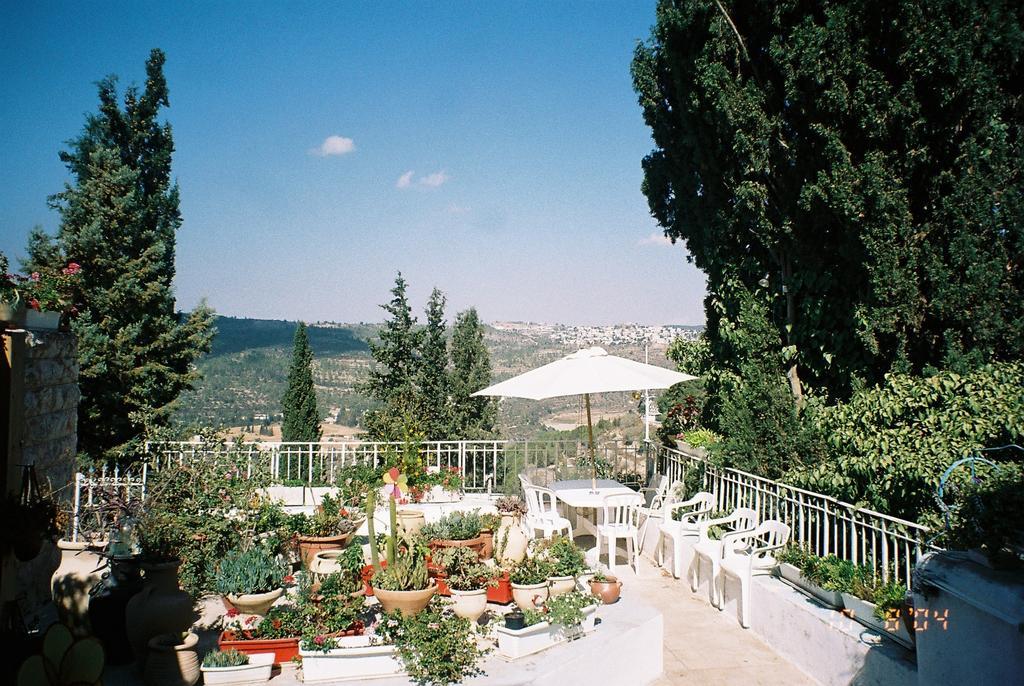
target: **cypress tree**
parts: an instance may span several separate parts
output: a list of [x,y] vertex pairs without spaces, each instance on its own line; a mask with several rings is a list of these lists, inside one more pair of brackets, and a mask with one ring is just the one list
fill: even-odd
[[484,342],[484,328],[474,307],[458,314],[453,325],[451,348],[452,371],[451,375],[454,433],[460,438],[479,438],[493,435],[497,414],[497,403],[495,399],[486,397],[471,397],[472,393],[489,385],[491,381],[491,367],[489,354]]
[[282,441],[315,442],[321,439],[320,419],[312,373],[312,365],[313,355],[309,345],[306,323],[299,322],[295,333],[293,345],[293,355],[287,379],[287,387],[282,400],[283,421],[282,426]]
[[457,437],[452,436],[452,416],[449,389],[448,354],[444,316],[445,295],[435,287],[431,294],[426,311],[427,322],[423,338],[419,379],[419,402],[423,432],[431,440],[446,440]]
[[[167,84],[163,74],[164,53],[153,49],[146,65],[147,81],[141,94],[134,86],[125,91],[123,108],[119,105],[115,76],[99,81],[99,112],[87,115],[84,131],[59,155],[73,177],[62,192],[51,197],[51,205],[60,212],[61,222],[56,242],[63,260],[81,263],[83,270],[75,297],[81,313],[71,326],[78,338],[81,394],[78,428],[79,450],[94,458],[129,460],[132,446],[150,430],[167,424],[178,398],[197,378],[194,361],[209,349],[212,338],[212,312],[203,304],[185,317],[176,312],[172,284],[175,272],[175,234],[181,223],[178,189],[171,177],[173,143],[170,125],[159,120],[160,109],[169,105]],[[34,233],[29,260],[39,260],[53,257],[45,240]]]

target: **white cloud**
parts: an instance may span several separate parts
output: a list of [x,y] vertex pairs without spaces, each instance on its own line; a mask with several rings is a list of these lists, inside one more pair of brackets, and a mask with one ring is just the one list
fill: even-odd
[[321,157],[336,156],[347,154],[354,151],[355,147],[353,139],[337,135],[331,135],[326,138],[319,147],[310,152]]
[[396,187],[400,189],[410,187],[414,173],[413,169],[401,174],[396,183]]
[[649,245],[656,246],[672,246],[672,241],[662,233],[653,233],[648,236],[639,240],[637,245],[645,246]]
[[422,177],[418,180],[419,185],[430,187],[438,187],[444,184],[450,177],[443,171],[439,171]]
[[455,203],[451,203],[448,207],[448,213],[454,215],[461,215],[469,213],[472,207],[459,205]]

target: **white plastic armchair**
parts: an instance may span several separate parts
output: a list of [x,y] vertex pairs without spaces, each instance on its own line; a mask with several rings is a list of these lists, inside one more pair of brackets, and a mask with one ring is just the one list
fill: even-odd
[[529,529],[531,538],[535,537],[538,530],[542,531],[545,538],[549,538],[556,532],[565,532],[571,540],[573,533],[571,522],[560,514],[557,507],[558,499],[554,491],[538,486],[529,486],[528,503],[528,510],[532,502],[533,510],[527,514],[527,528]]
[[664,516],[664,506],[671,498],[671,494],[675,493],[682,485],[681,481],[675,481],[670,484],[667,477],[659,476],[653,479],[651,483],[657,483],[659,487],[655,490],[649,487],[640,490],[645,496],[645,503],[638,509],[643,521],[640,529],[639,542],[639,548],[642,553],[647,532],[651,524],[652,515],[656,519]]
[[731,576],[740,580],[741,592],[741,625],[745,628],[749,628],[750,610],[750,588],[753,575],[770,573],[777,564],[773,552],[785,546],[789,539],[791,530],[789,526],[777,520],[766,520],[751,531],[730,537],[724,546],[724,554],[721,564],[722,579],[720,586],[724,591],[726,576]]
[[[758,524],[758,513],[750,508],[737,508],[728,516],[716,519],[706,519],[698,524],[698,541],[694,547],[694,555],[688,573],[692,589],[695,593],[700,584],[701,559],[707,559],[711,567],[711,574],[709,580],[709,600],[713,606],[719,607],[721,603],[721,590],[718,583],[719,571],[723,555],[723,548],[729,544],[730,539],[753,530]],[[727,531],[722,535],[721,540],[710,540],[708,533],[712,526],[726,527]]]
[[603,522],[597,526],[597,557],[599,562],[602,542],[607,542],[609,572],[614,575],[617,543],[620,538],[626,540],[628,564],[632,565],[635,571],[639,576],[638,555],[639,516],[643,501],[642,495],[636,493],[624,493],[603,496]]
[[659,531],[659,538],[657,548],[657,564],[664,566],[664,545],[666,537],[673,541],[673,576],[678,579],[683,563],[683,539],[698,537],[699,524],[714,510],[715,496],[707,492],[699,492],[692,497],[684,501],[675,502],[668,498],[664,503],[662,522]]

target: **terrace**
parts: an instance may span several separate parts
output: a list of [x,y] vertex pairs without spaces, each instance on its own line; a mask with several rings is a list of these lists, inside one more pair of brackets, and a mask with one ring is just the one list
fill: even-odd
[[[777,569],[750,579],[749,608],[742,607],[740,585],[726,576],[719,611],[710,604],[706,573],[696,593],[686,578],[697,536],[680,538],[682,568],[674,569],[676,554],[672,537],[664,538],[664,567],[656,565],[662,510],[653,510],[640,561],[634,572],[620,545],[615,572],[623,582],[621,601],[599,608],[600,628],[582,639],[512,662],[489,659],[482,664],[487,676],[475,677],[466,683],[519,683],[524,674],[536,683],[565,681],[567,663],[575,677],[605,675],[605,683],[839,683],[918,684],[919,653],[904,627],[902,606],[882,623],[854,610],[828,607],[797,577],[780,578]],[[653,475],[664,475],[677,489],[667,497],[682,500],[700,491],[712,494],[716,513],[750,507],[758,521],[777,520],[789,526],[789,539],[819,558],[833,557],[877,571],[881,581],[909,589],[913,569],[930,548],[928,528],[739,471],[713,467],[700,452],[640,443],[609,443],[599,446],[597,464],[602,476],[647,483]],[[85,511],[99,487],[109,486],[143,495],[155,472],[192,461],[227,461],[248,479],[266,479],[268,493],[292,512],[311,512],[346,467],[356,464],[381,466],[401,445],[365,442],[211,444],[199,442],[148,444],[149,461],[139,472],[78,474],[75,507]],[[520,474],[538,486],[589,476],[591,468],[584,445],[572,442],[453,441],[421,443],[418,450],[429,471],[457,468],[464,479],[459,497],[443,497],[402,506],[423,512],[426,523],[455,511],[491,511],[498,495],[520,492]],[[623,673],[621,659],[605,663],[600,656],[627,654],[640,657],[650,669]],[[201,626],[215,627],[223,611],[218,601],[206,601]],[[585,560],[591,569],[604,569],[606,560],[590,549]],[[297,673],[286,667],[271,683],[292,683]],[[577,535],[575,541],[587,550],[595,544],[593,536]],[[561,512],[578,526],[585,513],[565,510]],[[377,531],[388,529],[386,513],[377,510]],[[491,604],[492,615],[499,618],[508,608]],[[746,609],[748,628],[740,626]],[[80,527],[76,508],[75,536]],[[367,534],[366,523],[356,533]]]

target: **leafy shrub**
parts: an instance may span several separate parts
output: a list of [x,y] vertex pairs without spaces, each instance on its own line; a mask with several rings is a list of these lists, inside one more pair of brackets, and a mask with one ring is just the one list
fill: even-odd
[[510,495],[503,496],[496,501],[495,505],[499,513],[507,515],[522,516],[526,515],[527,511],[527,505],[517,496]]
[[339,501],[349,507],[361,507],[365,501],[367,493],[381,482],[382,470],[366,462],[361,461],[344,466],[337,470],[335,483],[339,490]]
[[481,674],[478,664],[483,655],[474,640],[471,621],[458,617],[446,610],[442,601],[435,599],[427,608],[411,617],[404,617],[397,611],[386,614],[377,627],[377,634],[396,646],[398,654],[408,674],[416,684],[452,684],[461,682],[464,678]]
[[456,573],[449,576],[446,583],[452,590],[465,591],[483,589],[489,586],[496,586],[498,576],[502,573],[495,567],[482,563],[478,563],[461,569]]
[[684,440],[690,445],[696,448],[707,448],[721,441],[721,436],[714,432],[708,429],[697,429],[684,433]]
[[249,656],[234,649],[229,649],[225,651],[216,650],[209,653],[203,658],[202,666],[208,668],[219,668],[240,666],[249,664]]
[[214,564],[209,576],[213,578],[215,590],[222,595],[235,595],[265,593],[281,587],[288,570],[284,562],[260,545],[243,550],[233,550]]
[[572,591],[547,600],[544,606],[547,621],[568,628],[579,626],[584,618],[582,610],[587,607],[597,604],[601,601],[594,596],[581,593],[577,591]]
[[966,375],[944,372],[925,378],[890,373],[882,386],[859,391],[848,402],[813,413],[818,433],[825,438],[828,458],[815,465],[790,471],[787,482],[908,520],[938,524],[934,498],[942,474],[952,461],[986,446],[1024,442],[1024,363],[1014,362],[983,366]]
[[950,547],[960,549],[982,548],[995,567],[1012,569],[1021,566],[1021,558],[1007,549],[1012,545],[1020,546],[1024,524],[1024,468],[1017,464],[1003,463],[997,471],[986,479],[967,484],[958,494],[947,542]]
[[852,593],[855,583],[860,576],[859,568],[850,561],[843,560],[834,555],[819,557],[810,554],[801,570],[802,577],[828,591]]
[[552,576],[577,576],[587,569],[584,555],[584,551],[565,535],[558,535],[548,539],[540,539],[544,544],[537,547],[537,554],[549,562],[552,567]]
[[456,511],[437,521],[423,526],[419,533],[425,540],[457,540],[462,541],[477,538],[482,530],[481,516],[478,511],[468,512],[462,512]]
[[510,572],[510,579],[512,583],[522,585],[532,585],[546,582],[549,577],[553,575],[554,566],[551,562],[540,557],[527,557],[515,565]]
[[432,559],[433,563],[442,568],[446,574],[450,576],[460,574],[473,565],[477,564],[479,556],[476,550],[468,547],[454,546],[438,549],[432,553]]

